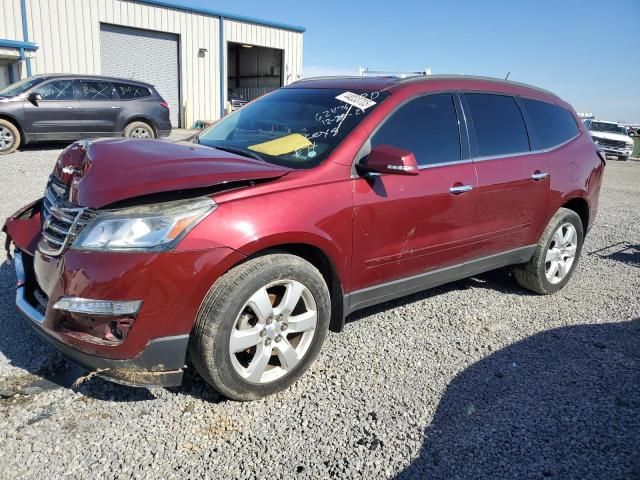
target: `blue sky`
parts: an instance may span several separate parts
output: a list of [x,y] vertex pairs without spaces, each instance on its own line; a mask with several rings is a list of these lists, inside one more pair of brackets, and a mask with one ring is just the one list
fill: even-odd
[[181,3],[208,7],[223,11],[303,26],[308,30],[304,33],[303,75],[344,74],[357,73],[359,66],[387,70],[420,70],[430,66],[433,73],[457,73],[503,77],[511,70],[510,79],[533,84],[553,91],[569,102],[579,111],[595,112],[601,119],[640,123],[640,0],[592,1],[563,0],[511,1],[450,1],[406,0],[353,2],[328,0],[310,2],[302,0],[281,0],[273,1],[187,0]]

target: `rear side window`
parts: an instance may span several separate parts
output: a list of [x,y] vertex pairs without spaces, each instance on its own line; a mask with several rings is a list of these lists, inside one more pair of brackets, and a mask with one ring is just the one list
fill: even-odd
[[115,95],[111,83],[98,81],[85,80],[77,81],[77,99],[83,101],[90,101],[111,100],[115,98]]
[[43,100],[51,101],[74,100],[73,84],[73,80],[58,80],[56,81],[52,81],[37,88],[37,92],[41,95]]
[[522,101],[533,123],[533,125],[541,143],[540,148],[549,148],[564,143],[573,138],[580,132],[573,116],[568,110],[553,104],[541,101],[523,98]]
[[409,102],[396,111],[381,127],[373,136],[371,146],[390,145],[413,152],[419,165],[424,166],[432,164],[447,163],[461,160],[461,151],[457,116],[452,96],[448,94],[436,94],[418,98]]
[[143,86],[131,84],[123,83],[114,83],[114,86],[120,98],[125,100],[139,98],[149,97],[151,94],[149,88]]
[[466,93],[465,96],[470,110],[480,157],[513,154],[530,151],[528,136],[523,116],[514,98],[506,95]]

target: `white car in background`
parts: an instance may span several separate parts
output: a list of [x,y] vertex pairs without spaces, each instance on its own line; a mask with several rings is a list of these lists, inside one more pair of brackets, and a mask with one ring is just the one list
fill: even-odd
[[626,160],[632,155],[634,148],[634,140],[629,136],[627,128],[618,123],[598,120],[593,120],[589,119],[584,122],[589,131],[593,140],[600,148],[604,153],[617,156],[619,160]]

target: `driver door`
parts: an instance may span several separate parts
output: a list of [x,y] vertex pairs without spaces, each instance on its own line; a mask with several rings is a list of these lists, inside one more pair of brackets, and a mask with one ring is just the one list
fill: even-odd
[[77,102],[74,96],[74,81],[61,79],[46,82],[35,88],[31,93],[39,93],[43,99],[34,103],[25,99],[24,110],[26,131],[32,141],[55,140],[73,140],[81,138],[81,118]]
[[357,177],[353,180],[354,208],[354,240],[352,270],[355,291],[350,296],[351,308],[357,308],[427,288],[432,280],[460,274],[472,241],[475,210],[477,177],[474,165],[470,160],[467,143],[462,141],[459,127],[457,98],[448,93],[420,96],[403,105],[388,117],[371,139],[371,147],[384,144],[413,151],[421,172],[415,176],[387,174]]

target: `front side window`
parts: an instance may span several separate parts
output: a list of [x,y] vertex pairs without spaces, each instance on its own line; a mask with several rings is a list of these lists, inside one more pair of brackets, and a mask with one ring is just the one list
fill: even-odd
[[573,138],[580,132],[573,116],[569,111],[559,106],[546,102],[523,98],[522,101],[533,123],[534,128],[540,138],[541,148],[548,148],[562,144]]
[[282,88],[255,101],[232,113],[199,135],[196,140],[201,144],[292,168],[311,168],[326,159],[342,140],[388,96],[386,92],[370,91],[348,91],[336,89],[310,88]]
[[77,99],[83,101],[90,101],[111,100],[115,98],[115,95],[111,83],[98,81],[88,81],[82,80],[77,82],[76,92]]
[[470,93],[466,93],[465,97],[469,107],[478,147],[478,153],[480,157],[514,154],[530,151],[529,140],[523,116],[514,98],[506,95]]
[[56,81],[49,82],[37,88],[37,92],[42,96],[42,100],[49,101],[66,101],[74,99],[73,86],[73,80],[58,80]]
[[122,83],[114,83],[114,86],[120,98],[125,100],[132,99],[148,97],[151,95],[149,88],[139,85],[130,84]]
[[372,137],[371,146],[388,145],[411,151],[415,156],[419,166],[454,162],[461,160],[461,151],[458,122],[454,102],[451,94],[435,94],[421,97],[413,100],[404,105],[391,115]]

